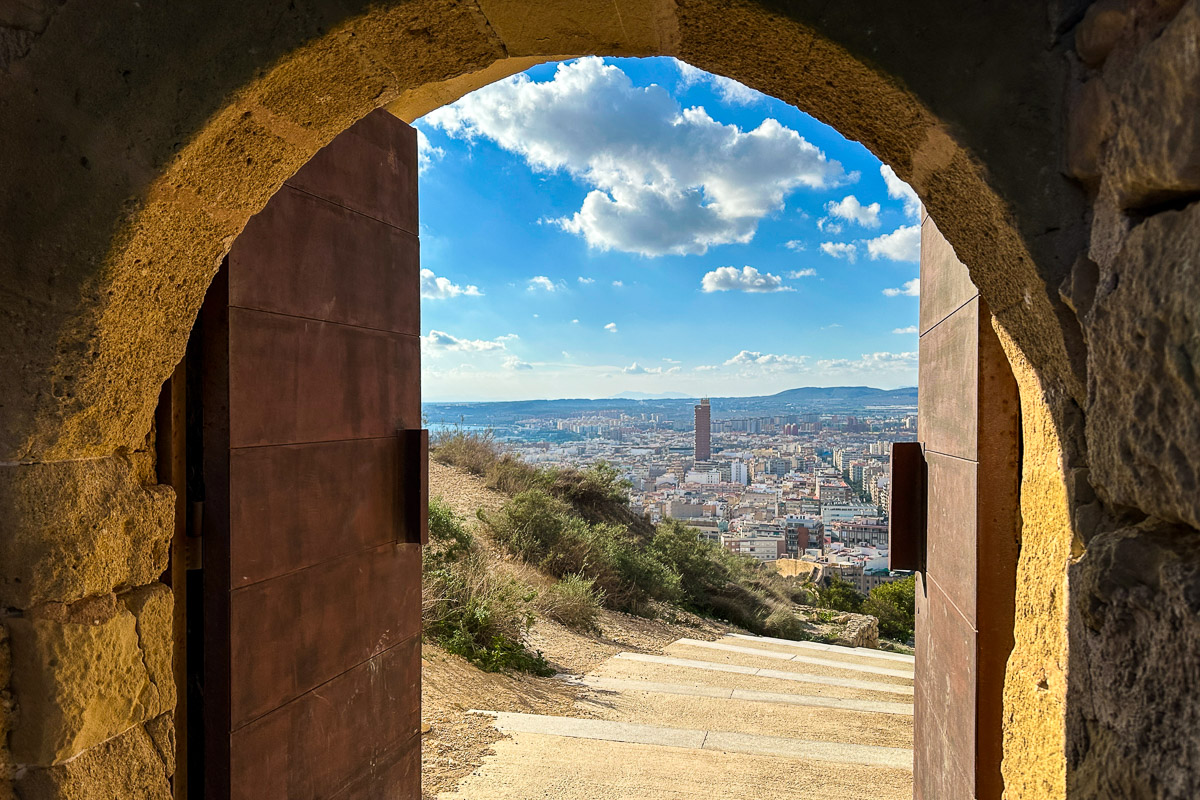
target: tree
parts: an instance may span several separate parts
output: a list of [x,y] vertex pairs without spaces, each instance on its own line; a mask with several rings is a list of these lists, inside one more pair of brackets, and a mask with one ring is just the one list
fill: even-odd
[[862,612],[876,617],[879,621],[880,634],[888,638],[906,642],[913,637],[915,624],[915,575],[904,579],[883,584],[872,589],[862,607]]
[[816,605],[821,608],[831,609],[844,612],[859,613],[865,598],[853,585],[839,576],[835,574],[825,578],[817,589],[817,598]]

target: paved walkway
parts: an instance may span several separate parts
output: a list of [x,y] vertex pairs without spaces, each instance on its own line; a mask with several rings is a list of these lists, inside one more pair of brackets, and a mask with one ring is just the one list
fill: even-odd
[[621,652],[588,675],[559,677],[587,688],[574,717],[483,711],[507,737],[494,745],[495,752],[453,792],[439,795],[439,800],[694,800],[717,798],[744,800],[908,800],[912,791],[912,657],[872,650],[731,634],[716,642],[681,639],[667,647],[664,656]]

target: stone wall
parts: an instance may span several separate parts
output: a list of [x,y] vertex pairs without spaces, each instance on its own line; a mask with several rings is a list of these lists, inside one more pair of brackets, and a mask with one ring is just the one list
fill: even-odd
[[1089,242],[1059,291],[1076,315],[1087,357],[1086,462],[1080,462],[1072,509],[1077,539],[1070,574],[1070,680],[1067,690],[1067,761],[1069,794],[1080,797],[1181,798],[1200,796],[1200,606],[1200,238],[1200,2],[1192,0],[1099,1],[1090,6],[1074,30],[1066,170],[1089,192],[1092,225]]
[[0,754],[0,799],[10,792],[22,800],[108,797],[168,799],[174,757],[172,711],[175,703],[171,658],[172,604],[170,589],[157,581],[167,565],[169,539],[173,529],[173,491],[154,484],[154,462],[149,452],[135,450],[100,459],[0,466],[0,507],[5,510],[4,535],[0,539],[0,687],[0,731],[7,732]]

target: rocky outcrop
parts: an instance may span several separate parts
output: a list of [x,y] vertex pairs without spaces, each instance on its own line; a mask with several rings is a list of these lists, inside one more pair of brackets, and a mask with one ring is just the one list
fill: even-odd
[[847,614],[838,620],[845,621],[845,626],[839,635],[836,644],[854,647],[878,649],[879,645],[879,636],[878,621],[875,617],[867,615]]

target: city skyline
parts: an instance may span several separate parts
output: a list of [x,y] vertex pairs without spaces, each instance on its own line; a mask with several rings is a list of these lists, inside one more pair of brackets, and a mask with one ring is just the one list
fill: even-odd
[[605,398],[628,392],[726,396],[767,394],[801,385],[910,386],[916,384],[916,314],[919,205],[913,192],[862,147],[790,106],[672,59],[585,59],[542,66],[489,86],[420,120],[424,398],[437,401],[588,397]]

